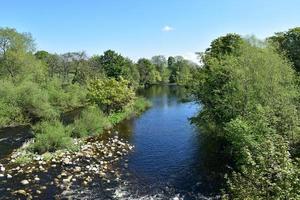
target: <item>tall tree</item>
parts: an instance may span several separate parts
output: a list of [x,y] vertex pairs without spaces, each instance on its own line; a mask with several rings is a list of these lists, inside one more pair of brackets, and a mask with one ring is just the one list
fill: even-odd
[[293,64],[296,71],[300,73],[300,27],[296,27],[296,28],[291,29],[286,32],[279,32],[277,33],[273,36],[268,38],[269,41],[273,43],[279,52],[284,52],[288,58]]
[[140,77],[140,84],[143,85],[149,85],[155,83],[156,83],[156,72],[155,67],[150,60],[143,58],[138,60],[137,65],[139,71]]
[[18,33],[15,29],[5,28],[0,28],[0,74],[5,75],[7,74],[14,79],[16,75],[21,73],[24,70],[26,70],[26,67],[30,65],[33,58],[30,53],[34,51],[35,46],[32,38],[30,34],[26,33]]

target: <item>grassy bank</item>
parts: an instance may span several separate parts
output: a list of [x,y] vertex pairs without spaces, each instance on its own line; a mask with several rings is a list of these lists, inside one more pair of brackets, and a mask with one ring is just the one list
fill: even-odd
[[41,154],[44,160],[48,160],[66,151],[76,152],[81,144],[82,144],[87,137],[101,135],[106,130],[110,129],[121,121],[140,114],[151,106],[150,102],[142,97],[138,97],[133,102],[133,103],[127,106],[121,111],[112,113],[108,115],[103,113],[97,106],[89,106],[82,110],[79,116],[75,119],[73,123],[65,126],[63,123],[57,120],[49,121],[45,121],[37,124],[33,128],[35,135],[34,139],[21,147],[17,152],[16,157],[13,162],[20,163],[30,163],[36,154]]

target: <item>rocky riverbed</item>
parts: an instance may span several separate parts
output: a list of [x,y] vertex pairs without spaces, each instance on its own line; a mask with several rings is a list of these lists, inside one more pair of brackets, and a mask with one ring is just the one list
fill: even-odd
[[[116,184],[120,181],[120,173],[114,166],[133,149],[133,146],[119,137],[117,132],[107,137],[95,137],[84,140],[73,140],[78,146],[78,151],[64,151],[58,152],[52,155],[34,155],[30,163],[24,164],[17,164],[16,160],[23,154],[19,151],[13,152],[11,156],[0,165],[0,199],[47,199],[78,198],[92,187],[93,182],[101,183],[108,193],[114,191],[109,191],[109,185]],[[126,159],[123,159],[123,164],[126,168]]]

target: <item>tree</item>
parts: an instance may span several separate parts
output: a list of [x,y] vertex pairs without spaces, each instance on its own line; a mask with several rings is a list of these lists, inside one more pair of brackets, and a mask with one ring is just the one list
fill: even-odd
[[89,101],[96,104],[108,114],[112,112],[117,112],[122,110],[125,106],[129,104],[134,100],[135,96],[134,89],[129,86],[129,82],[121,77],[118,81],[116,79],[112,78],[106,78],[104,79],[96,79],[90,82],[88,88],[88,97]]
[[104,52],[104,54],[99,57],[99,62],[100,66],[98,67],[103,67],[103,68],[105,72],[108,77],[119,78],[119,77],[124,75],[124,65],[126,65],[126,61],[124,57],[114,51],[110,50],[108,50]]
[[298,100],[299,96],[295,73],[290,63],[282,56],[275,52],[272,47],[265,46],[257,47],[243,41],[237,48],[239,52],[225,53],[221,51],[221,55],[211,56],[211,50],[203,55],[205,60],[204,67],[200,69],[196,82],[193,93],[203,107],[196,121],[205,129],[212,133],[217,137],[222,138],[226,141],[228,151],[234,162],[234,170],[229,177],[229,199],[299,199],[299,171],[290,154],[293,146],[288,145],[299,142],[299,122]]
[[26,69],[27,65],[29,67],[31,63],[30,63],[33,59],[30,54],[34,49],[34,43],[32,38],[30,34],[26,33],[18,33],[15,29],[5,28],[0,28],[0,75],[9,75],[13,80],[19,74]]
[[42,61],[47,67],[48,71],[48,75],[52,78],[55,74],[59,74],[60,70],[62,67],[62,59],[59,55],[55,54],[50,54],[49,52],[42,50],[40,51],[38,51],[34,54],[36,58]]
[[141,59],[139,59],[137,63],[137,67],[139,71],[140,77],[140,84],[145,86],[150,85],[156,83],[157,77],[157,73],[155,67],[151,62],[150,60],[143,58]]
[[[234,33],[230,33],[226,35],[213,40],[209,48],[206,49],[204,58],[213,57],[219,59],[223,56],[228,55],[238,55],[240,52],[240,45],[245,42],[244,41],[240,35]],[[204,61],[205,63],[205,58]]]
[[300,27],[296,27],[296,28],[291,29],[286,32],[281,32],[277,33],[273,36],[268,38],[268,42],[269,41],[274,44],[278,51],[281,53],[283,52],[294,65],[295,70],[300,73]]
[[191,68],[190,64],[187,60],[183,60],[183,61],[176,62],[175,67],[177,69],[175,78],[175,82],[179,85],[188,85],[191,80],[192,76],[191,72]]

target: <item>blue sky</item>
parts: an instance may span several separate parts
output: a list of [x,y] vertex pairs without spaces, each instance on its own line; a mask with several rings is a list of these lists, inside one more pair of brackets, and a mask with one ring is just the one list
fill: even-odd
[[31,32],[37,43],[37,48],[53,52],[61,53],[69,51],[78,51],[85,50],[89,55],[100,54],[105,50],[110,49],[116,50],[122,54],[135,60],[140,57],[149,57],[160,54],[165,55],[182,55],[191,59],[195,59],[194,52],[203,50],[208,47],[211,41],[215,38],[230,32],[234,32],[244,35],[254,34],[261,39],[279,31],[283,31],[296,26],[300,26],[300,0],[294,0],[167,0],[47,0],[0,0],[1,9],[0,16],[0,27],[13,27],[22,32]]

